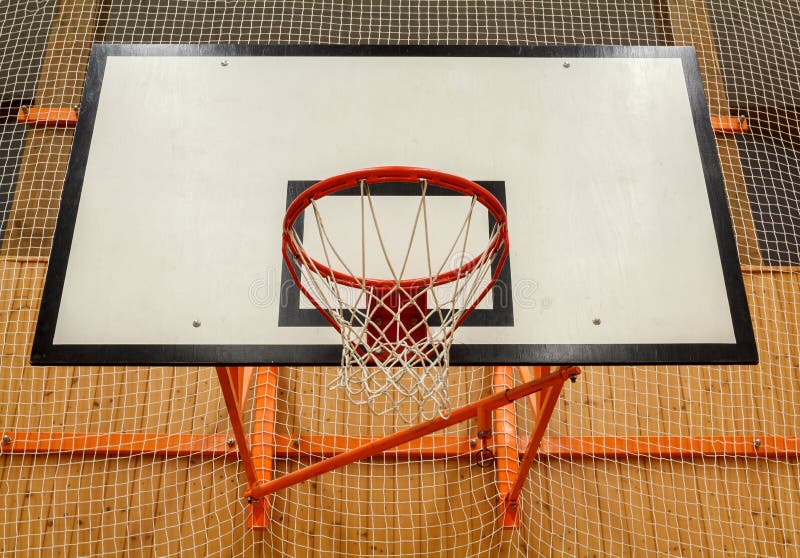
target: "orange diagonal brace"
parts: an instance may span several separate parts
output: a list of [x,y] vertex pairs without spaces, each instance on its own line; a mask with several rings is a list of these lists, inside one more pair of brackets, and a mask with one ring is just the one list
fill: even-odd
[[[272,477],[272,468],[275,451],[275,420],[277,401],[278,367],[266,367],[258,369],[255,391],[253,431],[251,437],[253,463],[260,482],[270,481]],[[267,528],[269,524],[270,502],[268,495],[251,504],[248,516],[248,528]]]
[[[517,476],[519,465],[519,452],[517,444],[517,431],[515,410],[513,403],[496,408],[494,412],[494,437],[495,473],[502,509],[501,520],[503,528],[519,528],[519,517],[516,506],[512,509],[506,506],[506,498]],[[495,366],[493,370],[493,392],[502,393],[513,386],[513,368],[509,366]],[[530,395],[527,399],[531,400],[537,395]]]

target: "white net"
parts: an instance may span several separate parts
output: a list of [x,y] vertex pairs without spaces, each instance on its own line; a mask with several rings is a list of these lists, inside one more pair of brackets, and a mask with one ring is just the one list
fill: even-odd
[[[800,423],[800,220],[797,186],[800,182],[800,6],[787,0],[431,1],[366,0],[362,2],[221,0],[6,0],[0,3],[0,120],[0,426],[9,440],[0,446],[0,555],[290,556],[627,556],[796,556],[800,550],[800,466],[797,459]],[[615,45],[695,45],[712,116],[747,116],[749,134],[716,136],[761,359],[760,366],[668,367],[591,367],[565,389],[522,495],[520,529],[502,530],[497,494],[500,465],[480,469],[474,463],[475,422],[462,423],[405,452],[348,466],[273,495],[269,531],[248,530],[244,474],[230,454],[228,420],[213,368],[153,368],[31,367],[28,358],[73,133],[71,129],[29,128],[16,123],[20,105],[71,107],[79,103],[91,43],[147,43],[617,44]],[[323,452],[344,451],[351,438],[381,436],[401,426],[393,416],[376,417],[327,389],[338,370],[281,368],[274,424],[279,447],[272,466],[276,476],[316,461]],[[492,392],[490,368],[452,368],[447,382],[452,406]],[[127,435],[128,453],[93,452],[102,440],[88,436]],[[532,429],[527,403],[517,402],[513,427],[522,441]],[[191,456],[147,450],[153,433],[169,448],[191,442]],[[252,428],[265,407],[252,395],[245,425]]]
[[456,328],[490,290],[507,248],[505,221],[495,222],[485,244],[473,256],[470,239],[480,235],[473,229],[473,222],[486,223],[486,208],[476,217],[476,206],[482,207],[475,195],[463,197],[462,218],[437,216],[450,231],[434,231],[435,210],[429,208],[429,190],[438,188],[428,177],[403,185],[408,193],[416,193],[418,198],[410,214],[397,220],[400,209],[395,199],[372,195],[373,190],[380,191],[390,180],[360,178],[355,186],[337,191],[355,190],[356,210],[346,211],[337,203],[327,211],[349,216],[345,229],[354,231],[354,238],[341,238],[342,232],[326,228],[326,206],[331,196],[309,200],[309,215],[303,220],[316,224],[316,234],[298,232],[293,221],[284,235],[295,281],[302,281],[301,288],[340,334],[343,350],[338,377],[330,387],[341,388],[351,402],[367,406],[373,414],[397,413],[407,424],[449,414],[448,374],[450,349]]

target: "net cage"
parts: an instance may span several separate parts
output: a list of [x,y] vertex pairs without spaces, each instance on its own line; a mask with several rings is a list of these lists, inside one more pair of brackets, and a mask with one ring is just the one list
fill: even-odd
[[[797,461],[800,426],[800,265],[798,191],[800,181],[799,44],[800,7],[794,2],[766,0],[474,1],[327,1],[117,0],[7,0],[0,4],[0,193],[0,332],[1,501],[2,554],[83,556],[140,553],[151,556],[231,555],[444,556],[677,556],[796,556],[800,547],[800,478]],[[482,468],[475,463],[475,423],[456,424],[422,444],[349,465],[272,495],[269,529],[249,529],[244,477],[213,367],[32,367],[27,360],[74,130],[66,126],[36,126],[21,107],[67,109],[79,104],[90,46],[94,43],[570,44],[695,46],[711,116],[746,120],[747,130],[720,131],[716,139],[761,360],[758,366],[586,367],[579,381],[563,391],[521,495],[519,527],[504,529],[497,488],[513,459]],[[270,419],[276,432],[271,474],[279,477],[319,460],[322,451],[346,451],[354,437],[382,437],[403,425],[395,414],[377,416],[328,390],[338,368],[281,368],[274,378],[274,398],[256,392],[269,385],[270,369],[255,370],[244,419],[250,429]],[[452,367],[448,375],[451,406],[492,394],[495,371],[481,367]],[[526,403],[518,402],[503,417],[512,451],[535,429]],[[505,376],[518,383],[519,369]]]

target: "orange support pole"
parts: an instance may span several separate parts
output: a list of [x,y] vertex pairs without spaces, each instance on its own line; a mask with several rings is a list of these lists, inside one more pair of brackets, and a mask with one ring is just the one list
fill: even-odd
[[[545,431],[554,410],[557,401],[563,387],[563,382],[549,386],[545,394],[542,406],[539,410],[533,432],[529,439],[527,447],[520,463],[517,477],[506,498],[507,506],[512,509],[518,509],[518,498],[536,455]],[[570,377],[574,380],[579,370],[573,368],[574,372]]]
[[[507,529],[519,527],[519,517],[516,506],[512,509],[506,506],[506,498],[518,474],[519,464],[519,452],[517,444],[517,430],[515,409],[513,403],[494,409],[494,433],[495,472],[502,509],[501,519],[502,527]],[[493,392],[502,393],[513,386],[513,368],[509,366],[495,366],[493,370]],[[530,399],[536,397],[540,391],[528,397]]]
[[487,397],[473,403],[452,411],[447,418],[438,417],[346,452],[342,453],[252,488],[246,495],[250,498],[258,498],[317,476],[348,464],[380,454],[387,450],[475,417],[482,410],[490,411],[540,390],[557,384],[562,385],[567,378],[577,375],[580,371],[574,367],[561,367],[550,375]]
[[217,366],[216,370],[236,442],[240,459],[246,475],[250,489],[258,484],[258,479],[249,447],[247,435],[244,428],[243,419],[243,401],[239,401],[239,393],[237,383],[242,371],[240,367],[231,367]]
[[[258,369],[255,391],[253,431],[251,437],[253,463],[260,481],[264,482],[272,480],[272,469],[275,452],[275,418],[277,402],[278,367],[265,367]],[[248,528],[267,528],[269,524],[270,502],[268,495],[260,500],[251,504],[248,516]]]

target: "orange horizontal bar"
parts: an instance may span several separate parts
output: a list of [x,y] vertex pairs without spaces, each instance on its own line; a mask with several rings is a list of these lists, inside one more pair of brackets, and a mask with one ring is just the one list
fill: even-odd
[[[275,435],[275,458],[297,458],[301,456],[310,456],[324,458],[332,457],[382,439],[378,437],[350,437],[330,435],[292,437],[287,435]],[[477,450],[474,438],[458,436],[425,436],[384,451],[380,456],[386,458],[411,458],[426,459],[460,457],[471,457]]]
[[573,458],[597,458],[620,459],[639,457],[653,458],[690,459],[708,457],[764,457],[779,458],[800,456],[800,436],[783,437],[779,436],[713,436],[709,437],[647,436],[641,437],[544,437],[540,447],[540,455],[552,456],[568,459]]
[[67,107],[21,107],[18,112],[17,122],[21,124],[25,124],[42,127],[75,127],[78,117],[77,111],[73,108]]
[[[651,458],[689,459],[708,457],[768,457],[773,458],[800,457],[800,436],[784,437],[777,436],[691,437],[664,436],[644,437],[543,437],[538,455],[569,459],[593,458],[620,459],[640,457]],[[71,432],[5,432],[11,443],[0,443],[0,453],[53,454],[73,454],[106,457],[130,456],[152,454],[167,457],[177,457],[195,455],[210,458],[224,457],[231,460],[239,457],[236,447],[228,445],[229,436],[174,435],[135,433],[96,434]],[[275,458],[285,459],[306,456],[325,458],[334,456],[381,438],[332,436],[325,435],[293,437],[284,434],[275,436]],[[455,457],[463,458],[472,457],[477,449],[471,443],[474,438],[455,436],[426,436],[382,452],[381,457],[430,459]],[[527,437],[519,437],[519,447],[527,446]]]
[[177,457],[195,455],[209,458],[224,457],[230,459],[238,459],[238,453],[235,445],[229,445],[228,441],[231,437],[220,435],[209,436],[136,433],[114,433],[104,434],[73,432],[12,432],[4,434],[4,440],[0,447],[0,453],[51,454],[67,454],[106,457],[116,457],[146,455],[157,455],[167,457]]
[[711,123],[713,131],[719,133],[728,133],[741,134],[749,132],[750,128],[747,119],[744,117],[711,117]]

